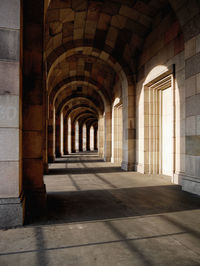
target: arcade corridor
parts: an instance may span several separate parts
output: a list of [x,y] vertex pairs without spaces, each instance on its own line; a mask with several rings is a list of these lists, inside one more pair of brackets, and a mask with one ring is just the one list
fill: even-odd
[[122,171],[119,165],[106,162],[99,158],[95,152],[86,152],[72,155],[68,155],[58,159],[54,163],[49,165],[50,171],[44,178],[47,191],[47,208],[46,213],[32,220],[32,224],[19,228],[0,231],[0,265],[18,265],[23,266],[42,265],[92,266],[137,265],[199,265],[200,257],[200,202],[199,197],[182,191],[180,186],[171,184],[168,177],[155,175],[143,175],[139,173]]
[[200,266],[200,75],[200,0],[0,0],[0,266],[47,266],[98,266],[161,265]]

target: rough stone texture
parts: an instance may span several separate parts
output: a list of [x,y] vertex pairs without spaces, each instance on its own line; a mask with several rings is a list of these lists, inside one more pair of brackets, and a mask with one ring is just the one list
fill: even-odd
[[0,162],[0,185],[1,183],[0,190],[0,198],[6,197],[4,198],[11,197],[17,197],[19,194],[19,163],[17,162]]
[[19,59],[19,31],[7,29],[0,29],[0,40],[1,38],[0,47],[0,59],[18,61]]
[[195,55],[186,60],[186,64],[185,68],[186,78],[190,78],[189,77],[196,74],[200,72],[200,53],[199,53]]
[[22,225],[23,221],[23,208],[18,197],[22,191],[21,184],[21,155],[20,150],[21,140],[20,105],[21,107],[20,98],[20,69],[19,61],[20,33],[20,1],[14,0],[8,1],[2,0],[0,10],[0,88],[0,164],[0,227],[7,227],[11,226]]
[[200,136],[187,136],[186,139],[186,154],[196,156],[200,156]]
[[0,154],[0,161],[15,161],[19,160],[19,130],[14,128],[0,128],[0,147],[1,145]]
[[4,94],[8,93],[10,94],[19,95],[19,63],[15,62],[17,63],[12,62],[0,61],[0,77],[4,77],[0,79],[0,94]]
[[195,194],[200,195],[200,183],[198,179],[192,179],[190,176],[187,180],[187,178],[183,178],[182,181],[182,189],[185,191],[190,192]]
[[186,104],[186,117],[198,115],[200,114],[200,108],[199,110],[200,100],[200,94],[199,94],[192,96],[188,98],[187,97]]
[[1,27],[7,28],[18,29],[20,28],[20,11],[19,13],[20,7],[20,2],[17,0],[12,0],[8,1],[4,0],[1,0],[0,20],[0,22]]
[[1,127],[10,128],[8,127],[15,128],[13,127],[18,128],[19,124],[19,97],[17,96],[6,94],[8,95],[0,95],[0,127]]
[[[0,197],[0,228],[7,228],[12,227],[19,226],[23,225],[23,208],[21,202],[19,198],[5,198],[1,199]],[[1,258],[0,261],[1,263]]]

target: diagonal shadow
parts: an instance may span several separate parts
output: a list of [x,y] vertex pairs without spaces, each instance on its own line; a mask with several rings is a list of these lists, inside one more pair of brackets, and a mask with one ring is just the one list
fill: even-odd
[[106,190],[95,190],[68,192],[52,192],[47,194],[47,210],[46,215],[35,220],[34,222],[41,224],[47,223],[49,224],[77,222],[100,220],[146,215],[161,214],[165,213],[189,210],[198,209],[200,208],[200,197],[192,197],[188,192],[182,192],[180,186],[169,185],[167,186],[139,187],[135,188],[112,189]]
[[[90,167],[86,168],[64,168],[49,169],[48,175],[56,175],[73,174],[80,175],[84,174],[99,173],[113,173],[118,172],[116,173],[123,172],[123,170],[119,167]],[[79,163],[79,161],[76,162]]]
[[63,160],[57,160],[53,163],[57,164],[68,163],[72,164],[72,163],[76,164],[74,163],[84,163],[82,162],[89,163],[104,163],[103,159],[93,159],[95,160],[90,159],[86,159],[74,160],[74,158],[73,156],[73,160],[69,159],[64,159],[63,157]]

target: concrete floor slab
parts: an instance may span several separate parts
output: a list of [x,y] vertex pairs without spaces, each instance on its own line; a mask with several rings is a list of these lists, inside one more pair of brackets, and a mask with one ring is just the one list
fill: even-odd
[[121,171],[119,166],[103,162],[94,154],[66,156],[57,160],[54,164],[50,164],[50,173],[44,177],[48,194],[47,200],[48,204],[46,213],[42,216],[32,220],[32,224],[19,228],[4,230],[0,230],[0,265],[7,266],[13,265],[28,266],[37,265],[41,266],[46,265],[101,266],[158,265],[200,265],[200,198],[182,191],[180,186],[171,184],[168,177],[164,176],[143,175],[138,173]]

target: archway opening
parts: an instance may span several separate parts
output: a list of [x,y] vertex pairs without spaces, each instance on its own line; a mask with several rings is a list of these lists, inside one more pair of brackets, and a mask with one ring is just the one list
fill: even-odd
[[79,123],[80,122],[76,121],[75,126],[75,151],[78,152],[79,152]]
[[83,127],[83,151],[86,151],[86,143],[87,135],[86,137],[87,132],[86,128],[86,124],[84,124]]
[[94,128],[92,125],[90,128],[90,151],[94,151]]
[[69,117],[68,120],[68,152],[71,153],[72,152],[71,143],[71,138],[72,140],[71,135],[71,117]]

